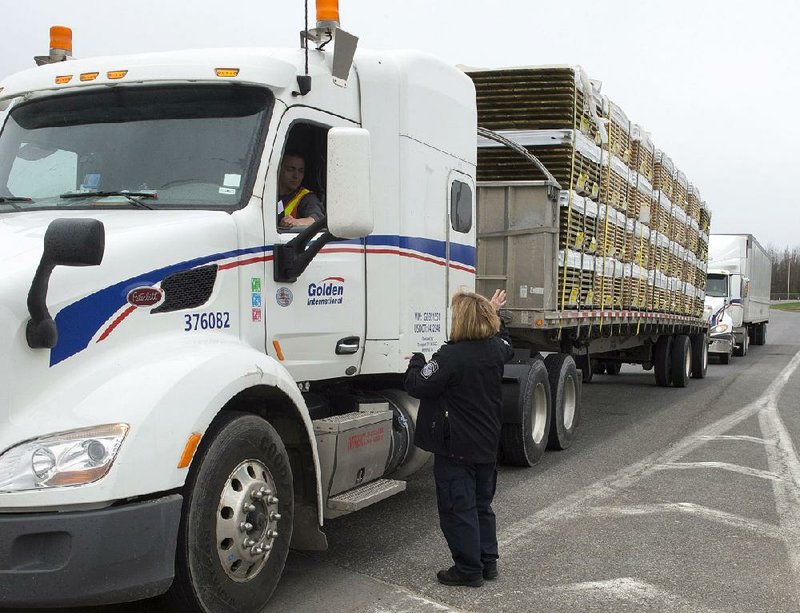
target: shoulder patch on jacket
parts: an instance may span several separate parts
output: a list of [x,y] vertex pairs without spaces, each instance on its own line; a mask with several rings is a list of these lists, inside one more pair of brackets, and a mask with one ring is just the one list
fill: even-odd
[[438,371],[439,367],[435,360],[431,360],[422,368],[421,373],[422,377],[426,379],[430,378],[434,373]]

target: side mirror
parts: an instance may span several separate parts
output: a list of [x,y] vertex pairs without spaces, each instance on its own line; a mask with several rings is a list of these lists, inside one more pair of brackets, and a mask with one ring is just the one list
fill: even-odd
[[326,210],[328,231],[335,237],[346,239],[357,239],[368,235],[374,230],[374,212],[371,204],[370,173],[370,135],[367,130],[359,128],[342,128],[338,127],[328,130],[327,163],[327,183]]
[[31,348],[51,348],[56,345],[58,338],[57,328],[47,308],[46,301],[50,275],[56,266],[95,266],[102,262],[105,244],[104,223],[94,219],[56,219],[50,223],[44,237],[44,250],[29,291],[27,303],[31,318],[26,326],[26,339]]

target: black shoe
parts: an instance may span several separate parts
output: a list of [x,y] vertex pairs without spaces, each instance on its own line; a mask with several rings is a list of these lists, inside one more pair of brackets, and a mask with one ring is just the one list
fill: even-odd
[[494,580],[499,577],[499,573],[496,564],[489,565],[485,563],[482,573],[483,578],[486,580]]
[[441,570],[437,572],[437,578],[440,583],[450,586],[457,586],[480,587],[483,585],[484,581],[482,577],[470,578],[461,574],[454,566],[446,570]]

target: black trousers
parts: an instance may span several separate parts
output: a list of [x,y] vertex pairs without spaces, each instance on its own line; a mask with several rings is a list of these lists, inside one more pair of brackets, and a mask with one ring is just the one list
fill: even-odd
[[480,464],[457,461],[437,453],[434,464],[434,474],[436,482],[438,507],[441,528],[449,547],[457,570],[463,575],[473,579],[481,576],[484,565],[495,565],[498,558],[498,548],[496,534],[496,520],[491,504],[495,493],[497,472],[495,463]]

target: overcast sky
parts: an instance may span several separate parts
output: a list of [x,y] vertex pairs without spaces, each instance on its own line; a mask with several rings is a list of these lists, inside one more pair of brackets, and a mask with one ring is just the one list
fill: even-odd
[[[752,233],[764,244],[800,246],[800,203],[797,186],[800,181],[800,72],[795,64],[800,58],[800,2],[789,0],[743,2],[736,0],[393,0],[340,0],[341,27],[360,37],[361,48],[411,48],[433,53],[452,63],[483,67],[548,64],[579,64],[604,85],[602,91],[652,134],[657,147],[663,149],[698,188],[713,212],[711,232]],[[0,0],[0,78],[33,65],[32,56],[47,53],[49,25],[69,25],[73,30],[75,57],[186,48],[245,46],[298,46],[304,13],[303,0],[197,0],[180,2],[173,0],[73,0]],[[314,21],[315,0],[310,0],[310,20]]]

